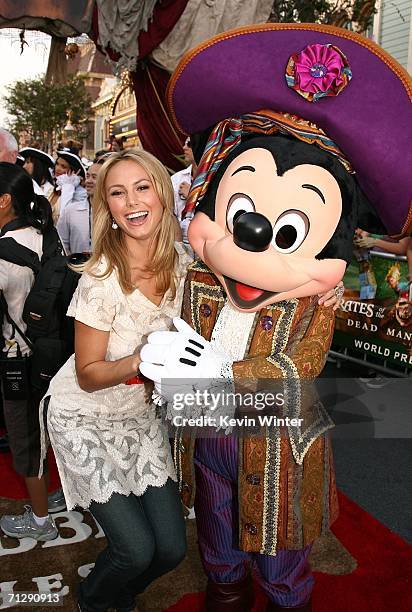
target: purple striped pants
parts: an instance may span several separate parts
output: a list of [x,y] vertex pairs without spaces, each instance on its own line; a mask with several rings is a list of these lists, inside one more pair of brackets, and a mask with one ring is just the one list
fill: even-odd
[[313,587],[314,580],[307,560],[311,547],[307,546],[303,550],[293,551],[279,550],[275,556],[266,555],[241,551],[238,546],[238,439],[234,436],[220,436],[216,438],[197,438],[195,450],[196,489],[195,507],[200,554],[205,572],[212,581],[226,583],[237,582],[245,576],[247,568],[251,565],[255,571],[256,577],[269,599],[281,606],[290,607],[302,605],[308,601]]

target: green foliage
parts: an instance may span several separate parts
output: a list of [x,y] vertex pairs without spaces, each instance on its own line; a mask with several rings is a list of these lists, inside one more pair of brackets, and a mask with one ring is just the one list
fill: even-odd
[[81,139],[87,136],[87,122],[91,115],[91,99],[85,87],[84,80],[77,76],[73,76],[64,84],[46,84],[45,79],[41,78],[19,81],[8,87],[8,95],[4,98],[6,109],[12,118],[10,127],[14,133],[27,132],[32,142],[41,148],[48,149],[58,137],[68,120],[68,115],[75,130],[74,136]]
[[355,29],[360,32],[364,32],[371,25],[374,13],[376,12],[376,0],[274,0],[270,21],[273,22],[291,22],[314,23],[322,23]]

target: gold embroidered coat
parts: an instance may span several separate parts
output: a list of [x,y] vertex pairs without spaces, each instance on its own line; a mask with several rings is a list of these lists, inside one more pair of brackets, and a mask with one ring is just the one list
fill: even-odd
[[[293,382],[288,394],[288,415],[303,417],[301,430],[267,427],[264,436],[245,436],[239,438],[239,545],[242,550],[274,555],[277,549],[301,549],[322,534],[336,518],[338,513],[337,497],[330,441],[324,432],[333,425],[320,403],[304,401],[299,380],[316,378],[323,368],[333,335],[334,313],[332,309],[318,306],[316,297],[284,301],[264,308],[256,314],[249,339],[245,359],[233,364],[234,382],[247,379],[286,379]],[[203,263],[199,261],[190,266],[186,281],[183,301],[182,316],[205,339],[210,340],[217,317],[226,301],[224,290],[217,279]],[[193,505],[196,487],[193,461],[195,436],[178,427],[175,437],[174,456],[183,502],[188,507]],[[263,317],[272,322],[271,326],[261,324]]]

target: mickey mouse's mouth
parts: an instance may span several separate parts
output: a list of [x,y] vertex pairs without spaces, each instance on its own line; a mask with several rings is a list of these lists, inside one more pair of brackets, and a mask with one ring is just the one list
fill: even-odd
[[262,303],[270,297],[276,296],[277,292],[271,292],[248,285],[242,283],[228,277],[224,276],[226,286],[232,300],[239,308],[246,309],[251,309]]

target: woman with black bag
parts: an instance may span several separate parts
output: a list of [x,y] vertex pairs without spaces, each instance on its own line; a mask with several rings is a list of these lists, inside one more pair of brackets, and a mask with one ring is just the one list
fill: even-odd
[[[34,275],[31,268],[0,259],[0,287],[3,316],[2,327],[3,348],[1,354],[1,381],[5,420],[8,433],[14,468],[25,480],[31,502],[22,515],[2,516],[0,526],[5,534],[15,538],[30,537],[40,541],[52,540],[57,537],[58,532],[53,520],[49,514],[47,488],[48,481],[47,474],[41,478],[37,477],[40,453],[40,429],[38,411],[40,392],[32,388],[29,381],[30,356],[31,352],[25,336],[26,326],[22,318],[23,308],[34,281]],[[34,194],[32,179],[20,166],[0,161],[0,241],[5,238],[12,238],[18,243],[34,251],[41,260],[43,249],[43,237],[46,232],[54,231],[50,206],[45,197]]]

